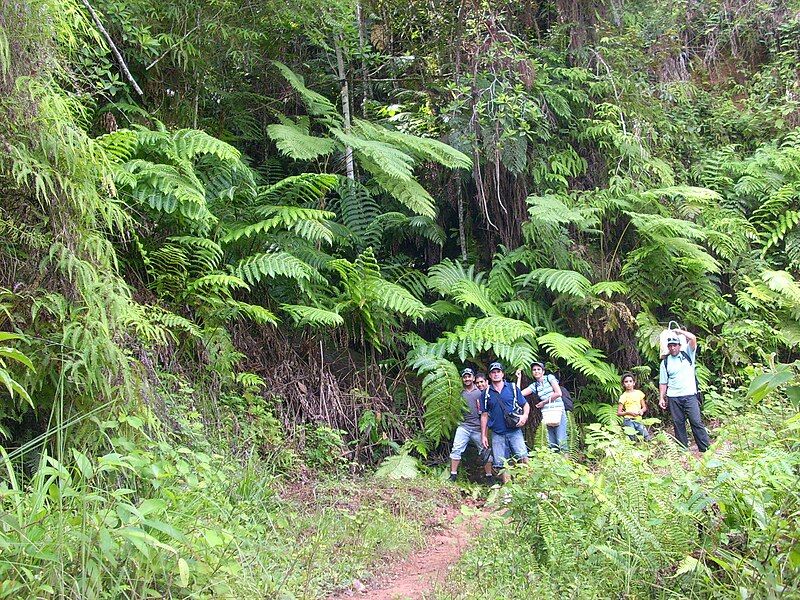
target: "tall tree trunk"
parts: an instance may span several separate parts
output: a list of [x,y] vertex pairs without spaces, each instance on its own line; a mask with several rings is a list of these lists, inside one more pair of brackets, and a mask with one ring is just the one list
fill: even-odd
[[[344,119],[344,124],[345,132],[349,134],[351,130],[350,95],[348,81],[346,75],[342,47],[343,38],[340,34],[335,41],[335,52],[337,61],[338,75],[341,87],[342,112]],[[347,146],[345,149],[345,156],[347,176],[350,180],[354,180],[354,171],[353,152],[351,147]]]

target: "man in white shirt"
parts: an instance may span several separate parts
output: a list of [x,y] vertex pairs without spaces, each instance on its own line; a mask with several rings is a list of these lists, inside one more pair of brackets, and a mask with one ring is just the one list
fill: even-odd
[[[675,329],[674,334],[667,339],[669,353],[661,362],[659,379],[660,407],[665,410],[668,404],[673,421],[676,439],[684,448],[688,447],[688,436],[686,426],[687,417],[700,452],[705,452],[710,445],[709,435],[703,424],[700,410],[695,369],[695,362],[697,350],[697,340],[695,335],[685,330]],[[687,341],[685,349],[681,349],[680,340],[677,336],[683,334]]]

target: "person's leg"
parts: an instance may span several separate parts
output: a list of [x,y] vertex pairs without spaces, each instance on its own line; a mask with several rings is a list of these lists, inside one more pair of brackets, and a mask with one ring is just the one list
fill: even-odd
[[516,459],[521,462],[526,463],[528,462],[528,451],[525,443],[524,436],[521,429],[518,429],[508,434],[508,440],[513,454]]
[[566,411],[562,411],[562,416],[560,424],[555,428],[556,430],[557,445],[561,452],[567,453],[569,450],[568,444],[567,419]]
[[546,427],[548,443],[548,447],[552,450],[558,450],[558,442],[557,427],[549,426],[543,424],[541,425]]
[[[504,469],[504,463],[510,456],[507,443],[506,436],[501,434],[493,433],[492,436],[492,443],[493,461],[494,467],[498,470]],[[501,482],[505,483],[510,479],[509,475],[503,470],[500,473]]]
[[685,448],[688,448],[688,436],[686,428],[686,417],[683,406],[684,399],[682,396],[677,398],[668,398],[669,409],[673,422],[676,440]]
[[[633,428],[633,429],[638,431],[634,423],[636,422],[632,419],[625,417],[623,421],[623,427],[628,427]],[[628,434],[629,439],[632,441],[636,441],[636,434]]]
[[470,440],[470,433],[464,426],[459,426],[456,431],[450,456],[451,464],[450,479],[455,480],[462,455]]
[[696,395],[686,398],[686,411],[692,431],[694,437],[700,452],[705,452],[711,444],[708,433],[703,423],[698,399]]
[[482,437],[480,431],[470,430],[470,441],[478,448],[478,458],[480,462],[483,462],[484,474],[487,478],[493,477],[491,458],[491,453],[482,446]]
[[645,425],[640,421],[632,420],[633,426],[636,431],[643,437],[645,441],[649,441],[650,437],[649,433]]

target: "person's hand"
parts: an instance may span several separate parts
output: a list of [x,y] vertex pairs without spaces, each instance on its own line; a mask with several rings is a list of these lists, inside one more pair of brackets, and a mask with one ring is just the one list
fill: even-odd
[[667,408],[667,404],[666,399],[663,398],[659,400],[659,406],[663,409],[665,410]]
[[535,405],[535,407],[540,409],[544,406],[545,402],[543,401],[540,402]]
[[483,447],[488,449],[489,447],[489,441],[487,436],[486,435],[482,435],[482,443]]
[[518,422],[518,423],[517,427],[520,428],[524,427],[528,419],[528,417],[524,416],[522,416]]

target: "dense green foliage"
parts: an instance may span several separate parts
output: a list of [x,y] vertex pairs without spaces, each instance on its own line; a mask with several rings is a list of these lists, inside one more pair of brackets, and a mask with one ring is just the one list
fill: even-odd
[[719,451],[700,461],[685,456],[663,437],[652,449],[635,448],[615,430],[593,425],[587,444],[597,460],[590,469],[545,451],[537,456],[535,468],[518,472],[507,519],[499,518],[490,523],[484,544],[466,553],[441,598],[510,597],[548,597],[606,598],[619,595],[635,598],[792,597],[800,591],[798,540],[799,515],[796,488],[798,461],[798,416],[786,416],[778,404],[766,410],[734,419],[719,431]]
[[[494,542],[490,551],[522,568],[495,585],[548,596],[548,584],[589,597],[673,593],[708,597],[739,590],[761,597],[797,590],[797,493],[787,482],[798,474],[796,420],[800,363],[800,8],[794,0],[762,2],[635,3],[345,2],[204,2],[0,0],[0,439],[4,466],[0,486],[0,596],[92,597],[318,595],[374,567],[369,556],[404,547],[419,521],[397,513],[379,530],[369,509],[302,511],[280,496],[278,482],[313,469],[337,475],[382,463],[378,475],[413,478],[441,456],[461,410],[459,367],[502,359],[510,372],[542,358],[577,394],[570,446],[589,466],[544,455],[514,491],[515,538],[536,567]],[[699,335],[706,412],[723,455],[682,472],[668,443],[646,453],[622,441],[615,409],[620,371],[632,369],[652,395],[660,329],[674,318]],[[638,523],[618,517],[629,497],[641,499],[651,520]],[[337,550],[337,570],[315,555],[325,537]],[[567,515],[541,499],[554,493],[582,508]],[[582,591],[573,587],[598,569],[609,574]],[[341,541],[355,534],[365,545],[340,555]],[[561,552],[575,557],[567,572],[550,563]],[[682,498],[673,521],[662,497]],[[465,590],[484,586],[462,574]]]

